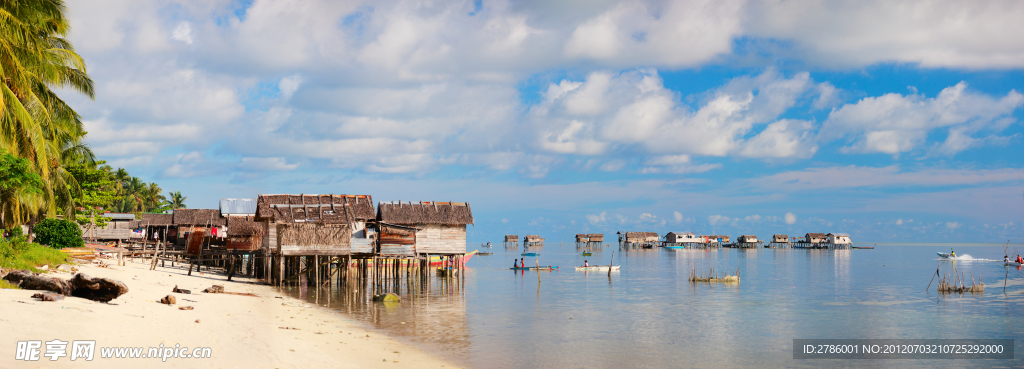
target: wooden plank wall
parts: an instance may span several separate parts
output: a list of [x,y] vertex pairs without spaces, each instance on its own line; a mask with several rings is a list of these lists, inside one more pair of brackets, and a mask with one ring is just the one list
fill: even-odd
[[416,233],[416,252],[420,254],[457,254],[466,252],[466,225],[455,226],[427,225],[420,224],[415,227],[419,229]]

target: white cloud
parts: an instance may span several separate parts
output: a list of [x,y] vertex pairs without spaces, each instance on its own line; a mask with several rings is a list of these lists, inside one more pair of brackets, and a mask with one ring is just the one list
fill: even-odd
[[183,42],[190,45],[193,43],[192,35],[192,31],[191,24],[186,21],[181,21],[174,30],[172,34],[172,39]]
[[796,223],[797,219],[796,215],[790,212],[785,214],[785,220],[786,224],[790,224],[791,225]]
[[[950,155],[969,148],[980,141],[1005,139],[995,135],[1010,124],[1007,120],[1015,110],[1024,105],[1024,95],[1014,90],[1001,98],[995,98],[967,90],[967,83],[962,82],[944,89],[934,98],[928,98],[918,94],[902,95],[891,93],[876,97],[867,97],[853,104],[847,104],[831,112],[821,129],[821,138],[826,141],[849,137],[853,143],[843,148],[846,152],[900,154],[922,146],[926,141],[928,134],[934,130],[948,127],[948,139],[937,150],[944,154]],[[989,131],[990,138],[976,140],[968,135]]]
[[678,211],[674,211],[673,214],[674,221],[678,223],[683,221],[683,214]]
[[712,215],[708,218],[711,226],[715,226],[721,224],[725,224],[732,220],[731,218],[727,216],[717,215]]
[[876,167],[851,166],[810,168],[804,170],[784,172],[750,180],[754,185],[775,190],[795,191],[821,189],[898,186],[940,186],[975,185],[1024,180],[1024,169],[1009,168],[992,170],[982,169],[975,170],[961,169],[927,169],[915,171],[901,171],[898,166]]
[[887,62],[912,63],[931,68],[1018,68],[1024,65],[1024,40],[1014,36],[1024,32],[1024,25],[1019,21],[1023,4],[1013,1],[996,1],[980,3],[966,3],[955,1],[905,1],[897,2],[874,0],[846,2],[787,2],[779,1],[746,3],[744,29],[747,35],[793,42],[792,49],[796,57],[821,65],[855,67]]
[[606,222],[606,217],[607,213],[603,211],[599,214],[589,214],[585,216],[590,224],[597,225],[597,224]]
[[264,158],[250,157],[243,157],[237,167],[238,169],[244,171],[289,171],[298,168],[299,164],[288,164],[285,158],[277,157]]
[[964,224],[955,221],[953,222],[949,222],[945,223],[946,227],[952,230],[955,229],[959,228]]
[[903,223],[903,222],[902,218],[901,218],[896,221],[896,225],[902,225]]
[[282,97],[286,100],[291,98],[292,95],[297,91],[303,80],[300,75],[292,75],[294,76],[283,77],[279,83],[279,89],[281,92]]

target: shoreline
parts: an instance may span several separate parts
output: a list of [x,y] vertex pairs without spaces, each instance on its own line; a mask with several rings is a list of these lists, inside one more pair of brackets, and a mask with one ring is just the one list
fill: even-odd
[[[217,367],[287,368],[318,366],[363,368],[367,367],[456,368],[462,367],[459,363],[401,339],[397,339],[344,313],[294,298],[270,286],[255,283],[253,279],[236,276],[229,283],[223,273],[193,272],[193,276],[187,276],[187,266],[159,267],[151,272],[148,259],[126,259],[125,266],[117,266],[114,259],[97,258],[114,263],[105,268],[89,263],[74,265],[79,271],[92,277],[104,277],[122,281],[130,291],[107,304],[70,296],[55,302],[43,302],[30,297],[41,291],[0,289],[0,331],[7,332],[0,340],[0,367],[55,367],[80,366],[136,368],[140,365],[176,368]],[[18,341],[37,340],[44,342],[54,340],[96,340],[96,348],[93,361],[71,360],[69,356],[53,361],[44,356],[46,345],[41,348],[39,361],[14,360]],[[213,355],[209,358],[111,358],[101,358],[101,347],[142,347],[144,351],[162,345],[166,347],[209,347]],[[252,293],[257,297],[228,294],[208,294],[200,291],[215,284],[224,286],[227,292]],[[170,306],[157,302],[168,294],[174,296],[178,303]],[[47,275],[69,279],[74,273],[55,271]],[[175,286],[192,291],[192,294],[170,293]],[[195,310],[178,310],[182,306],[192,306]]]

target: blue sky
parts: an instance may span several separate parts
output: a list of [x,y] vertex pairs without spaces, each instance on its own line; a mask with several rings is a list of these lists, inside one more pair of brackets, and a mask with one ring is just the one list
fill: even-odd
[[1018,2],[922,2],[574,1],[422,1],[70,1],[73,31],[70,36],[98,86],[95,101],[64,93],[86,122],[89,143],[101,159],[187,196],[190,208],[214,208],[221,197],[253,197],[261,193],[367,193],[379,201],[469,201],[477,221],[469,230],[470,243],[499,240],[502,234],[541,234],[553,241],[583,232],[643,231],[766,236],[774,233],[847,232],[857,241],[948,241],[1021,242],[1024,218],[1024,38],[1024,6]]

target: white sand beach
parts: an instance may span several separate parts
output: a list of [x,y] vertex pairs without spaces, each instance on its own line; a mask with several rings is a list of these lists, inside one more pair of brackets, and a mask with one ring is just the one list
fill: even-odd
[[[340,313],[285,296],[269,286],[257,284],[252,280],[236,277],[229,283],[224,274],[195,273],[187,277],[187,268],[158,268],[152,272],[145,260],[127,261],[125,266],[117,266],[114,260],[108,258],[109,268],[88,264],[76,266],[80,271],[92,277],[106,277],[124,282],[130,291],[108,304],[72,297],[57,302],[43,302],[30,297],[39,291],[0,289],[0,367],[54,368],[59,367],[135,368],[140,367],[191,368],[295,368],[318,367],[346,368],[452,368],[458,365],[423,350],[387,336]],[[101,358],[101,347],[141,347],[146,350],[162,345],[166,347],[208,347],[213,351],[210,358]],[[69,342],[75,340],[96,340],[96,348],[92,362],[61,356],[56,362],[42,355],[46,353],[46,342],[56,339]],[[18,341],[43,340],[39,361],[15,361]],[[228,292],[253,293],[259,297],[200,292],[214,284],[223,285]],[[178,304],[170,306],[157,302],[167,295],[175,295]],[[175,286],[191,290],[191,294],[170,293]],[[52,275],[69,279],[74,273],[57,271]],[[178,310],[183,306],[192,306],[194,310]]]

